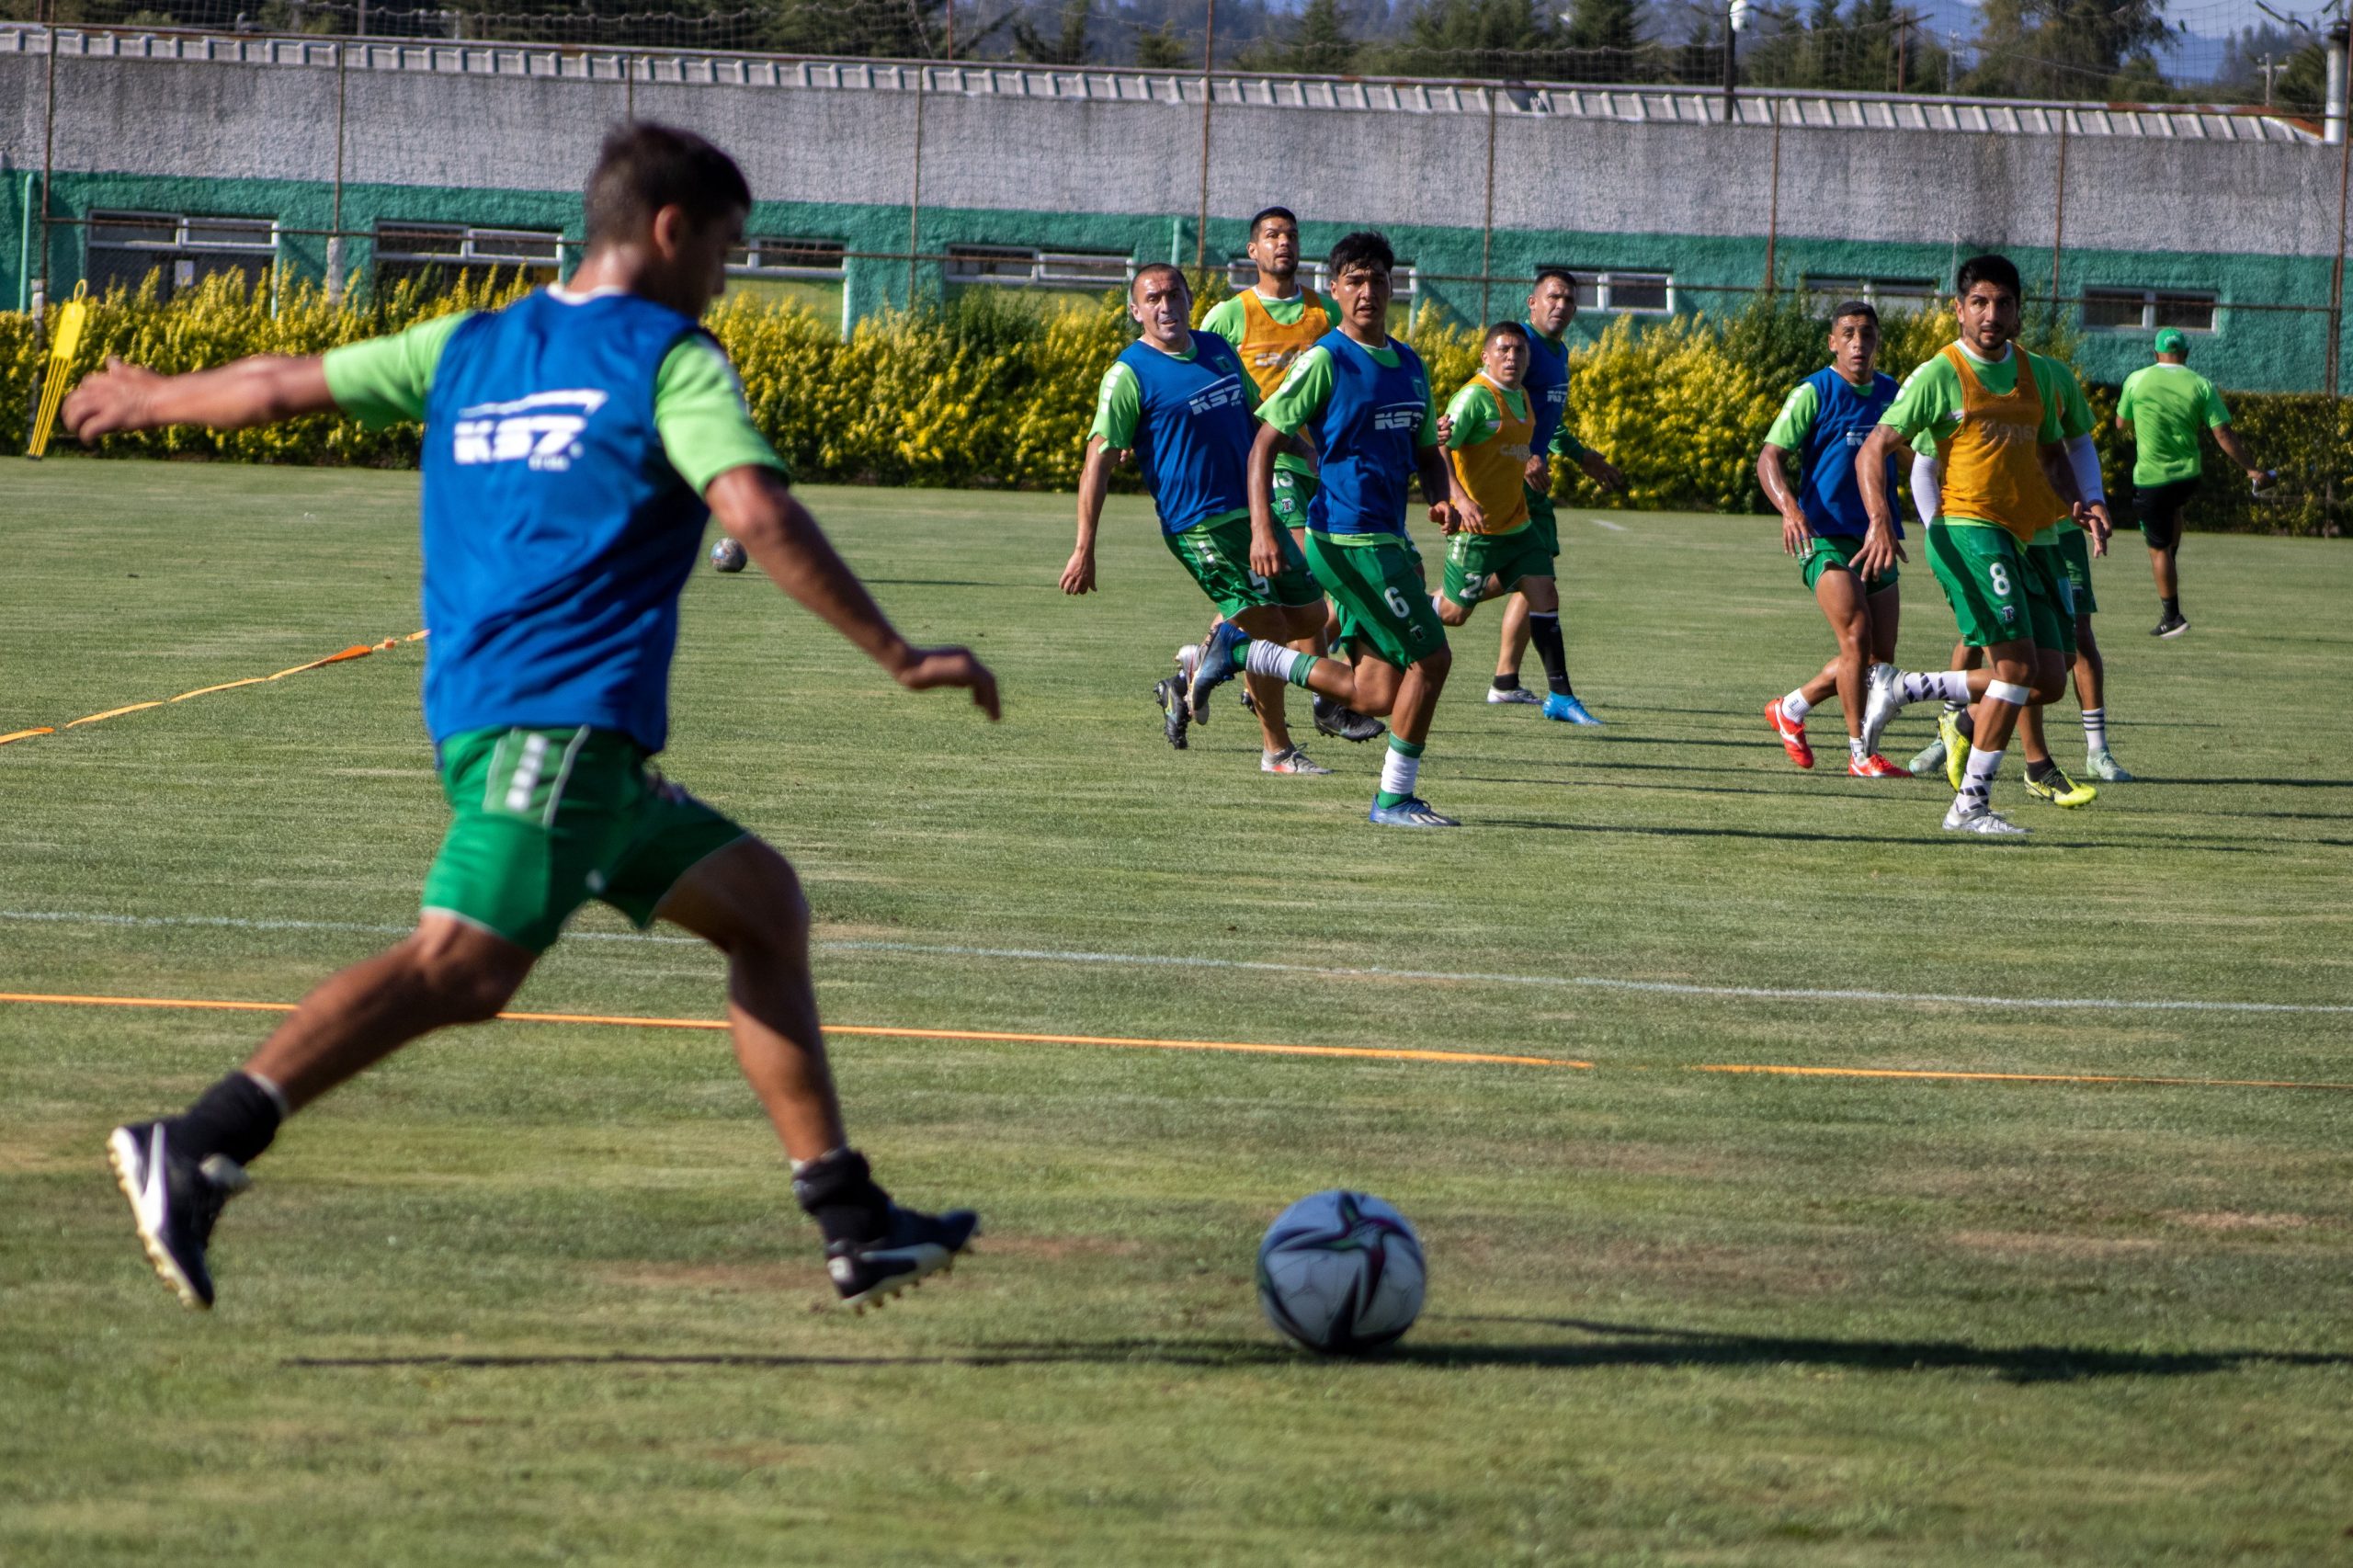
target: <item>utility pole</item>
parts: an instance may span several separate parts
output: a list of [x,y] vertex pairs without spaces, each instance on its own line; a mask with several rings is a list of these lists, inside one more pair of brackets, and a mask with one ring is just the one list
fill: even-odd
[[1722,86],[1724,101],[1724,121],[1728,126],[1734,121],[1737,82],[1736,35],[1745,14],[1745,0],[1727,0],[1724,15],[1725,29]]
[[1209,213],[1210,191],[1211,119],[1213,88],[1215,0],[1208,0],[1201,85],[1202,94],[1199,176],[1195,287],[1206,288],[1206,229]]

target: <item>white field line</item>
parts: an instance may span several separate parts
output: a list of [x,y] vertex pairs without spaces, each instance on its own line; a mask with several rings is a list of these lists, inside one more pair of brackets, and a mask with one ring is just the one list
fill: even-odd
[[[845,938],[817,941],[819,950],[1002,960],[1135,968],[1166,968],[1293,974],[1311,977],[1580,989],[1699,998],[1801,1002],[1836,1002],[2089,1011],[2319,1015],[2353,1015],[2353,1005],[2154,998],[2006,997],[1949,993],[1721,985],[1592,977],[1315,965],[1278,961],[1049,949],[996,948]],[[413,926],[358,923],[211,916],[126,915],[90,913],[0,910],[0,922],[139,927],[184,927],[350,932],[375,935],[405,935]],[[565,939],[703,946],[699,937],[574,931]]]
[[1589,517],[1588,522],[1595,526],[1612,531],[1631,531],[1624,525],[1599,517]]

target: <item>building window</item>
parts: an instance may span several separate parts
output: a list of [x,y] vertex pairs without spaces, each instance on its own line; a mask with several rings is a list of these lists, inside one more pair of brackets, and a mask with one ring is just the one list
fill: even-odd
[[2207,334],[2215,330],[2216,295],[2205,292],[2130,288],[2086,288],[2083,296],[2083,324],[2086,330],[2129,332],[2151,331],[2169,327]]
[[[1392,304],[1411,308],[1417,297],[1417,270],[1410,265],[1400,265],[1392,270]],[[1227,266],[1227,282],[1231,290],[1237,293],[1255,287],[1257,276],[1256,265],[1245,256],[1231,259]],[[1324,261],[1302,259],[1302,287],[1328,297],[1330,280],[1327,267]]]
[[556,232],[479,227],[451,224],[387,222],[379,224],[376,231],[376,278],[380,288],[413,278],[433,278],[439,287],[452,286],[467,269],[519,271],[535,283],[552,283],[560,274],[562,236]]
[[1859,300],[1882,309],[1915,311],[1932,307],[1940,296],[1936,279],[1914,278],[1807,277],[1802,281],[1813,308],[1824,312],[1841,303]]
[[136,290],[150,272],[160,270],[159,291],[165,299],[216,273],[236,273],[251,287],[262,281],[276,261],[278,234],[275,220],[101,210],[89,215],[87,278],[94,290],[102,292],[118,283]]
[[845,245],[838,241],[754,236],[729,252],[727,268],[732,277],[839,280],[844,275]]
[[1033,248],[982,245],[950,245],[947,251],[946,280],[949,284],[1095,290],[1123,288],[1132,280],[1138,265],[1127,255],[1046,251]]
[[1574,301],[1579,311],[1594,310],[1616,313],[1666,314],[1674,310],[1672,274],[1661,272],[1613,270],[1589,271],[1568,268],[1579,279]]

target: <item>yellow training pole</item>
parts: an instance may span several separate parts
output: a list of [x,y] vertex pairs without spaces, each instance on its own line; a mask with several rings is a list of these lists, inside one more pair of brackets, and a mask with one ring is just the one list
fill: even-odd
[[27,451],[28,458],[38,460],[43,456],[65,394],[67,378],[80,342],[87,314],[85,279],[77,285],[74,295],[59,308],[36,422]]

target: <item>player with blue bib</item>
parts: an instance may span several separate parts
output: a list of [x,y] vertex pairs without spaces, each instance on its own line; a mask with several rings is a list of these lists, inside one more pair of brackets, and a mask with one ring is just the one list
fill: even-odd
[[[1893,660],[1901,619],[1897,568],[1892,563],[1875,572],[1857,561],[1870,527],[1856,470],[1857,456],[1900,390],[1893,378],[1875,369],[1881,336],[1876,309],[1867,302],[1850,300],[1835,310],[1828,335],[1832,364],[1808,377],[1790,392],[1765,439],[1756,468],[1765,494],[1782,516],[1782,540],[1837,639],[1837,653],[1811,680],[1765,707],[1768,723],[1796,767],[1811,769],[1814,758],[1803,727],[1809,711],[1836,693],[1842,704],[1849,739],[1848,775],[1867,778],[1906,778],[1910,774],[1873,752],[1862,738],[1868,670]],[[1799,487],[1792,492],[1783,464],[1791,452],[1798,456]],[[1894,459],[1886,459],[1888,488],[1895,483]],[[1893,524],[1895,539],[1904,537],[1900,519]]]
[[[1130,288],[1129,312],[1142,335],[1118,356],[1104,376],[1079,487],[1077,542],[1060,580],[1063,593],[1081,596],[1097,588],[1096,540],[1112,467],[1131,451],[1155,505],[1166,545],[1226,619],[1250,636],[1270,639],[1313,653],[1324,621],[1323,594],[1288,532],[1279,537],[1279,563],[1272,574],[1252,565],[1246,463],[1255,433],[1254,388],[1237,351],[1221,335],[1189,329],[1190,293],[1181,270],[1166,263],[1142,267]],[[1285,720],[1282,680],[1255,674],[1246,677],[1262,733],[1262,771],[1294,775],[1328,775],[1290,741]],[[1170,744],[1185,749],[1190,697],[1164,681],[1161,695]]]
[[336,411],[372,423],[423,420],[423,594],[429,632],[424,710],[452,822],[426,879],[415,934],[315,989],[247,1061],[176,1117],[116,1128],[108,1151],[151,1262],[189,1306],[212,1304],[206,1250],[215,1220],[286,1117],[424,1033],[495,1017],[580,905],[598,899],[642,927],[662,917],[706,937],[727,955],[734,1051],[792,1161],[795,1195],[822,1229],[830,1279],[842,1301],[859,1309],[952,1262],[978,1228],[969,1210],[934,1216],[894,1205],[846,1138],[809,974],[809,910],[793,869],[777,851],[651,767],[667,740],[666,696],[682,592],[712,514],[775,582],[912,688],[961,687],[996,718],[995,677],[964,648],[915,649],[898,634],[790,490],[787,469],[752,424],[731,365],[698,319],[723,290],[728,249],[740,244],[751,194],[733,161],[697,135],[639,123],[608,137],[586,190],[587,254],[574,278],[494,312],[457,314],[313,358],[260,358],[168,379],[119,364],[84,382],[66,404],[67,426],[83,438],[185,423],[227,429]]
[[1386,320],[1392,292],[1393,253],[1382,235],[1364,231],[1346,236],[1332,249],[1326,264],[1342,324],[1296,359],[1282,383],[1258,410],[1261,422],[1250,456],[1251,568],[1270,575],[1284,560],[1272,500],[1275,460],[1289,437],[1304,431],[1320,455],[1321,484],[1308,512],[1306,560],[1337,608],[1349,665],[1221,627],[1206,646],[1192,690],[1196,708],[1211,687],[1243,670],[1285,680],[1392,722],[1389,745],[1370,820],[1378,826],[1456,827],[1416,796],[1418,768],[1434,709],[1450,666],[1450,652],[1405,520],[1410,484],[1418,477],[1431,520],[1450,536],[1459,525],[1427,375],[1413,348],[1390,337]]

